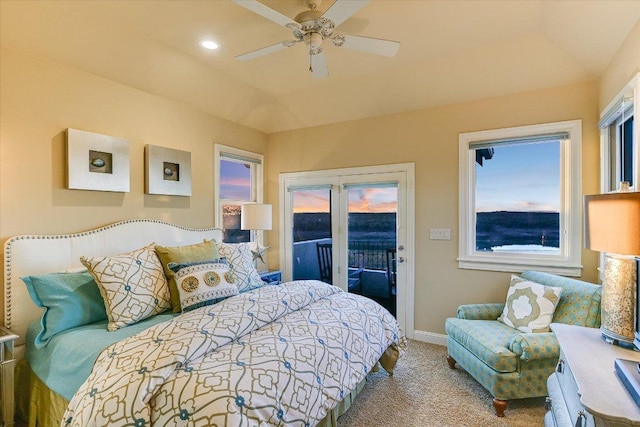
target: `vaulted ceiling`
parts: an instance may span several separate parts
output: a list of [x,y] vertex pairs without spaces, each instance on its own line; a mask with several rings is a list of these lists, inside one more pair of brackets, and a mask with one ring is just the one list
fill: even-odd
[[[309,70],[309,58],[303,43],[247,62],[238,61],[234,56],[292,38],[290,31],[228,0],[189,0],[47,1],[0,0],[0,43],[7,47],[22,50],[91,72],[117,82],[187,104],[199,110],[269,133],[301,128],[586,81],[598,79],[640,17],[640,1],[595,0],[589,1],[529,0],[496,1],[474,0],[373,0],[337,28],[344,33],[399,41],[402,45],[394,58],[325,45],[329,77],[315,80]],[[306,9],[304,0],[261,0],[264,4],[289,18]],[[206,51],[199,46],[200,39],[213,38],[222,46],[217,51]],[[335,0],[324,0],[318,9],[327,10]]]

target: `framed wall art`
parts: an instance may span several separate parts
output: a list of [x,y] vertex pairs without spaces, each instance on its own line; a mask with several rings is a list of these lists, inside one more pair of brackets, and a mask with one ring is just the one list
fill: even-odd
[[152,145],[145,145],[145,168],[146,172],[145,191],[146,194],[168,195],[191,196],[191,154],[190,152]]
[[130,176],[129,141],[119,138],[86,131],[68,128],[66,133],[67,141],[67,189],[95,190],[99,191],[130,192]]

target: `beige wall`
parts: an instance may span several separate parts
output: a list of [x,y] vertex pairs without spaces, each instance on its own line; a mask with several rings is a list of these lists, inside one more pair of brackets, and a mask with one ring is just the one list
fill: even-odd
[[[181,104],[110,81],[82,71],[2,47],[0,58],[0,236],[2,244],[8,237],[19,234],[51,234],[73,232],[129,218],[152,218],[194,227],[212,226],[214,221],[213,178],[214,143],[217,142],[260,153],[266,152],[267,137],[263,133],[195,111]],[[130,141],[130,193],[116,193],[65,189],[65,129],[70,127],[120,137]],[[144,148],[146,144],[168,147],[192,152],[192,197],[144,195]]]
[[640,72],[640,20],[632,30],[621,46],[608,66],[600,81],[600,100],[599,98],[600,111],[604,110],[607,106],[619,92],[631,79],[636,73]]
[[[596,82],[569,86],[393,115],[372,119],[349,122],[270,135],[268,149],[268,200],[276,206],[278,199],[278,173],[285,172],[315,170],[395,163],[414,162],[416,177],[416,202],[415,329],[444,334],[444,319],[455,314],[457,306],[464,303],[504,301],[509,275],[504,273],[463,270],[457,268],[458,208],[458,133],[465,132],[576,119],[583,119],[583,193],[598,193],[599,178],[598,86]],[[597,253],[583,249],[584,279],[597,280]],[[451,241],[428,240],[429,228],[451,228]],[[278,244],[276,229],[269,236],[269,243],[275,251]]]

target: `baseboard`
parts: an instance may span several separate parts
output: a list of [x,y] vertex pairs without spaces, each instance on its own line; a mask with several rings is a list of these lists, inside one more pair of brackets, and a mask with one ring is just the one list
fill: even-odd
[[413,339],[438,345],[447,346],[447,334],[440,334],[424,331],[414,330]]

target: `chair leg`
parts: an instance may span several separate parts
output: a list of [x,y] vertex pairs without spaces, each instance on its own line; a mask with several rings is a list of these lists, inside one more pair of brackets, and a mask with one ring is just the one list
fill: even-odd
[[508,401],[495,398],[494,398],[492,402],[495,410],[498,417],[504,417],[504,411],[506,410],[508,405]]
[[447,355],[446,359],[451,370],[456,368],[456,363],[455,359],[454,359],[449,355]]

